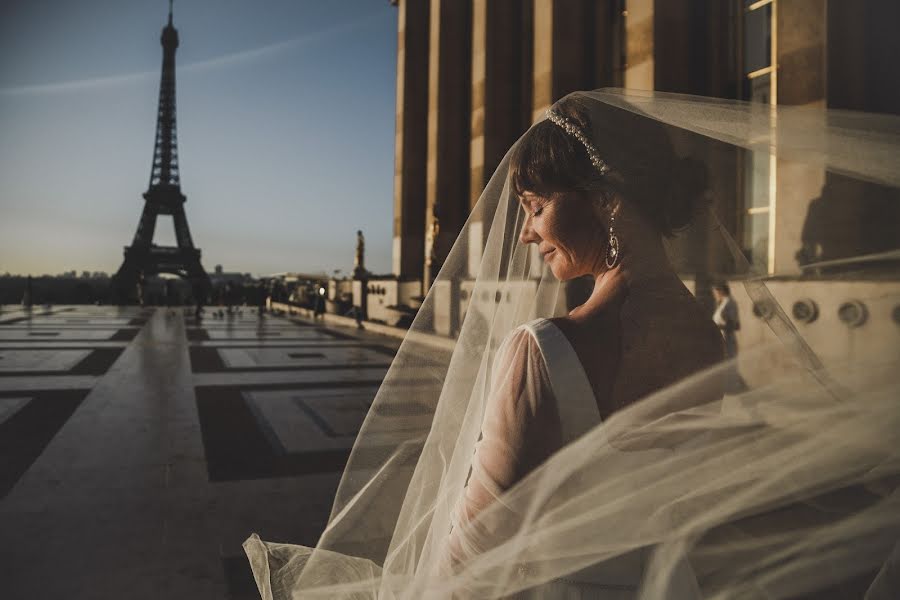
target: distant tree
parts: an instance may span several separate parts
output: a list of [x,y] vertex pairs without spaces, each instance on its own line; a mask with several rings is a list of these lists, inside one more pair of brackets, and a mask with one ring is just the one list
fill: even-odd
[[94,297],[93,291],[90,285],[85,282],[78,282],[75,287],[73,293],[70,298],[67,298],[66,301],[78,304],[84,304],[93,303]]

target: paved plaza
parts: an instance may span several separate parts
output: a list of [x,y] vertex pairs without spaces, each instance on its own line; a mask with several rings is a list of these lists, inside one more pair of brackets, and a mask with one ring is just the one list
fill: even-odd
[[190,312],[165,308],[71,306],[28,311],[7,307],[0,313],[0,555],[0,599],[138,599],[258,599],[240,543],[253,531],[270,540],[314,545],[323,528],[340,475],[359,426],[399,344],[400,340],[350,328],[328,327],[296,317],[258,317],[253,311],[196,322]]

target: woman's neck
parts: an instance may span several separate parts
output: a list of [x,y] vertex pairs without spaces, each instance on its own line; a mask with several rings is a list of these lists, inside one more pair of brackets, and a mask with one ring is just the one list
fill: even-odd
[[607,268],[604,260],[599,260],[594,273],[595,284],[591,295],[587,301],[576,310],[590,312],[604,308],[622,298],[630,291],[651,280],[663,280],[677,277],[664,248],[661,235],[650,227],[640,216],[624,214],[616,218],[615,234],[619,238],[620,254],[618,263],[611,269]]

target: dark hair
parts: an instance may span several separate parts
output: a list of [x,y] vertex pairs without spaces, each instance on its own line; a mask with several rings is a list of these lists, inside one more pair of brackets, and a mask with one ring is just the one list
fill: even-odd
[[[519,140],[510,158],[510,181],[513,190],[519,197],[524,192],[546,193],[580,191],[620,192],[626,202],[634,203],[646,220],[662,234],[668,236],[688,226],[706,202],[707,176],[705,165],[694,158],[680,158],[675,152],[666,126],[653,118],[575,95],[570,95],[554,105],[554,110],[563,115],[587,134],[603,159],[610,166],[610,172],[603,177],[592,164],[584,147],[576,138],[548,120],[537,123]],[[586,102],[591,102],[591,112],[596,118],[592,124]]]
[[713,285],[712,288],[726,295],[730,295],[730,288],[728,284],[724,282],[720,282]]

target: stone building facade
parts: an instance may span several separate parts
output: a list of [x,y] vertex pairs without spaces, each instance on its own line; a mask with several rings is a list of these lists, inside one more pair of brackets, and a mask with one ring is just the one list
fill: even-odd
[[[900,3],[887,0],[421,0],[394,0],[398,21],[397,89],[393,275],[401,282],[419,281],[423,296],[469,216],[471,236],[485,235],[471,209],[508,148],[554,101],[572,91],[610,86],[743,99],[757,102],[900,113],[900,81],[891,58],[900,56],[900,41],[889,25],[900,22]],[[900,201],[895,192],[771,156],[736,150],[721,170],[735,175],[713,182],[716,211],[757,271],[789,280],[784,294],[810,297],[828,293],[829,274],[808,272],[804,265],[862,252],[875,254],[900,247]],[[698,263],[688,266],[685,276],[702,296],[712,278],[728,278],[704,240],[692,240]],[[447,318],[435,329],[449,334],[459,321],[454,292],[447,291]],[[896,282],[897,263],[880,264],[878,279]],[[893,322],[891,335],[900,330]]]

